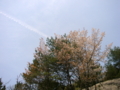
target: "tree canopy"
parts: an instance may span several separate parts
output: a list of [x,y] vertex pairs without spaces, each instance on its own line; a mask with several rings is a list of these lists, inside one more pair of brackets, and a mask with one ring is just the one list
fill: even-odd
[[95,84],[101,80],[102,78],[102,72],[101,74],[102,69],[100,65],[100,62],[104,62],[104,59],[107,55],[109,51],[111,44],[107,45],[106,49],[103,51],[101,51],[101,43],[105,34],[104,32],[102,33],[99,32],[99,30],[93,29],[92,30],[92,34],[90,35],[87,34],[87,30],[77,31],[72,31],[67,35],[55,35],[55,37],[47,38],[46,42],[46,44],[42,38],[40,41],[40,45],[35,51],[33,63],[28,63],[28,68],[24,74],[23,72],[23,77],[26,82],[32,89],[33,90],[75,90],[76,87],[81,88],[85,88],[88,90],[91,85]]
[[[107,59],[108,57],[108,63],[106,65],[106,79],[109,79],[120,78],[120,47],[116,47],[116,46],[112,49],[111,49],[109,53]],[[113,74],[114,72],[114,76]]]

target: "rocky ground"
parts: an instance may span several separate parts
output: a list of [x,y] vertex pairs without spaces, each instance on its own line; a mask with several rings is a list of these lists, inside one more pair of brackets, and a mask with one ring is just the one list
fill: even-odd
[[[115,79],[106,81],[98,84],[96,84],[97,90],[120,90],[120,77],[119,79]],[[92,86],[91,88],[90,86],[90,90],[95,90],[95,86]]]

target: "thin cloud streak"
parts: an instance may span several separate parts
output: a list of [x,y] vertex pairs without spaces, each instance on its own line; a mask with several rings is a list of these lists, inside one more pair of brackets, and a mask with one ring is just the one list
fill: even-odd
[[49,37],[47,35],[34,28],[27,24],[15,18],[11,17],[11,16],[0,11],[0,15],[1,14],[10,19],[16,22],[26,28],[40,35],[41,35],[46,38]]

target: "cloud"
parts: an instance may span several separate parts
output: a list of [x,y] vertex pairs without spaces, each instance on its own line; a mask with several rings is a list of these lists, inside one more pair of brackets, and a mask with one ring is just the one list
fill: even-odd
[[49,37],[47,35],[43,33],[29,25],[11,16],[7,14],[0,11],[0,15],[1,14],[12,20],[26,28],[42,36],[46,38]]

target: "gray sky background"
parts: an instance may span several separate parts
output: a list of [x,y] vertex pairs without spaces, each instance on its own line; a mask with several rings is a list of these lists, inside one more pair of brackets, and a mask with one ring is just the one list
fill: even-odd
[[105,32],[106,34],[103,40],[102,46],[104,46],[112,42],[113,42],[113,46],[120,46],[120,39],[119,41],[120,35],[120,0],[0,0],[0,76],[5,84],[7,82],[10,80],[9,84],[6,85],[12,85],[14,84],[16,79],[19,74],[24,72],[28,62],[32,62],[35,49],[35,48],[39,46],[39,42],[41,37],[45,38],[48,37],[54,36],[54,33],[59,34],[69,33],[72,30],[83,30],[83,28],[87,29],[90,32],[92,28],[100,29],[101,32]]

